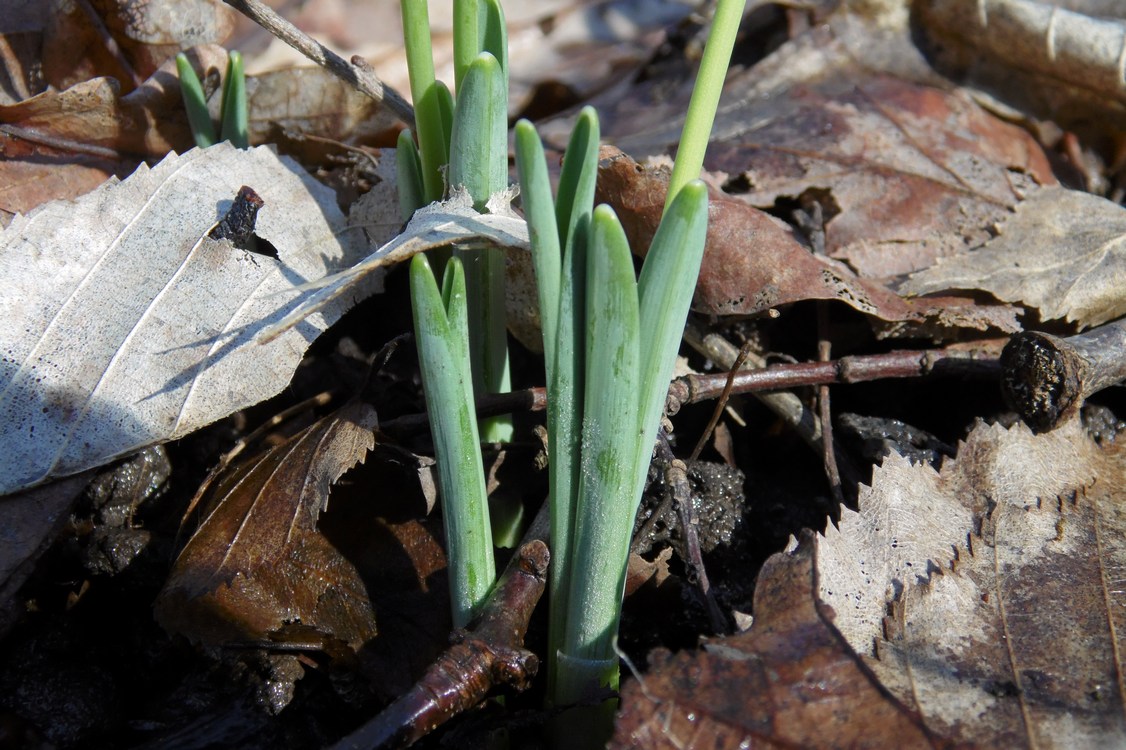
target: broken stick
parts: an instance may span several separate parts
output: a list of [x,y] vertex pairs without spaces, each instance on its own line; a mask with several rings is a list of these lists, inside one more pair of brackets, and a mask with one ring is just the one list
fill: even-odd
[[1014,335],[1002,352],[1000,359],[1002,370],[1002,392],[1007,402],[1036,433],[1050,431],[1075,415],[1086,398],[1109,386],[1126,380],[1126,319],[1120,319],[1074,336],[1063,338],[1044,333],[1027,331]]
[[549,524],[546,501],[524,537],[523,543],[488,596],[480,614],[465,631],[455,634],[456,642],[432,664],[414,686],[371,720],[333,746],[333,750],[367,750],[384,747],[403,747],[413,743],[446,721],[481,702],[494,687],[507,684],[517,690],[525,690],[537,672],[539,663],[537,656],[523,647],[523,639],[532,613],[544,590],[550,556],[546,542]]

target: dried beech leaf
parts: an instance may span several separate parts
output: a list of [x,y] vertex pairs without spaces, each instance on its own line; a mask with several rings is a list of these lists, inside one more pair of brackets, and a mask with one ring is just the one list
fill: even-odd
[[950,564],[960,546],[964,546],[972,523],[972,512],[957,501],[939,492],[940,476],[927,464],[915,464],[894,453],[874,470],[872,488],[861,487],[859,499],[860,513],[844,508],[838,527],[830,525],[817,545],[819,598],[836,612],[835,626],[860,653],[869,653],[873,643],[881,633],[888,598],[919,580],[925,580],[935,565]]
[[1036,191],[1017,207],[1014,214],[1000,226],[998,236],[976,250],[940,260],[936,265],[913,275],[902,290],[920,294],[958,289],[989,292],[1001,300],[1022,303],[1039,311],[1041,319],[1063,319],[1086,328],[1126,315],[1126,210],[1121,205],[1088,193],[1058,188]]
[[674,657],[660,649],[650,656],[651,671],[625,685],[612,747],[651,750],[735,750],[741,748],[841,748],[940,747],[912,713],[885,693],[832,625],[832,611],[817,604],[812,539],[807,535],[795,551],[772,556],[761,571],[755,592],[754,623],[749,631],[708,642],[699,653],[682,652]]
[[[725,315],[758,313],[777,306],[808,299],[834,299],[887,321],[915,318],[915,311],[883,286],[862,280],[846,268],[817,257],[793,238],[791,230],[765,213],[716,191],[710,195],[707,246],[693,303],[693,309],[710,314]],[[604,146],[600,154],[597,200],[612,205],[630,239],[632,248],[641,255],[646,254],[662,215],[668,182],[667,170],[641,166],[613,147]]]
[[[398,121],[388,109],[319,66],[294,68],[258,74],[247,78],[249,129],[251,142],[266,143],[275,140],[278,127],[296,133],[308,133],[349,143],[369,141],[381,134],[393,131]],[[221,97],[218,91],[212,98],[211,105],[216,108]]]
[[[1107,747],[1119,745],[1126,734],[1126,706],[1120,689],[1122,630],[1126,625],[1126,605],[1116,593],[1126,569],[1126,510],[1121,503],[1126,467],[1120,447],[1098,448],[1075,419],[1054,432],[1036,436],[1026,427],[977,426],[938,474],[922,466],[881,470],[860,502],[861,512],[841,519],[839,535],[818,540],[817,563],[823,590],[827,574],[842,578],[842,568],[862,577],[866,559],[903,536],[893,520],[919,534],[931,534],[936,509],[964,506],[969,521],[945,534],[965,536],[956,556],[935,555],[926,576],[900,582],[884,580],[891,593],[886,602],[867,602],[863,628],[852,608],[835,606],[838,627],[859,653],[876,655],[867,662],[884,687],[921,715],[929,730],[957,741],[984,747]],[[846,553],[841,541],[871,529],[868,550],[849,543]],[[889,604],[892,614],[872,627],[871,619]]]
[[[153,168],[143,167],[122,183],[109,183],[76,201],[47,204],[28,217],[17,217],[0,237],[0,340],[4,341],[0,379],[0,418],[7,427],[0,436],[0,494],[96,466],[149,445],[173,439],[271,396],[285,386],[308,344],[342,312],[344,304],[329,309],[267,346],[252,339],[303,295],[299,285],[346,266],[361,254],[331,193],[295,164],[264,147],[245,151],[223,144],[168,157]],[[244,183],[257,189],[265,202],[255,233],[278,249],[279,259],[252,254],[206,236]]]
[[302,625],[347,644],[355,650],[376,634],[376,624],[364,583],[355,568],[316,528],[319,515],[326,506],[331,485],[346,471],[362,461],[375,444],[376,415],[372,407],[354,401],[262,455],[228,472],[209,491],[211,507],[181,553],[157,602],[157,617],[166,629],[206,643],[266,640],[283,634],[287,625]]
[[527,223],[514,213],[510,205],[513,194],[503,191],[493,195],[487,203],[487,213],[478,213],[473,207],[472,199],[465,190],[457,189],[448,200],[431,204],[416,211],[402,232],[358,263],[344,270],[306,285],[307,289],[317,290],[282,319],[262,332],[263,340],[270,341],[301,323],[307,317],[365,283],[377,270],[409,259],[419,252],[455,244],[472,244],[525,251],[529,248]]

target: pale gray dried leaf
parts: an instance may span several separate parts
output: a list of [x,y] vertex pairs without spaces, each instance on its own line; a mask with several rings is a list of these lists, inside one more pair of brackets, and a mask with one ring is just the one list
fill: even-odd
[[958,289],[989,292],[1003,301],[1020,303],[1038,310],[1042,319],[1061,319],[1079,324],[1083,329],[1126,315],[1126,211],[1122,206],[1091,194],[1059,188],[1045,188],[1027,197],[999,229],[999,235],[978,249],[940,260],[932,267],[912,275],[901,291],[918,294]]
[[858,513],[844,508],[838,527],[829,526],[823,537],[818,537],[817,553],[819,597],[838,613],[834,624],[859,653],[870,653],[876,638],[880,637],[888,599],[931,573],[934,563],[947,564],[952,560],[958,547],[965,544],[972,520],[970,511],[938,491],[942,479],[928,464],[916,465],[894,453],[873,473],[872,487],[861,487]]
[[[4,343],[0,376],[0,468],[0,494],[94,467],[148,445],[174,439],[277,393],[285,386],[308,344],[347,308],[341,305],[326,310],[267,346],[251,340],[303,296],[300,285],[346,266],[360,255],[362,244],[350,236],[332,192],[312,179],[298,164],[264,147],[241,152],[226,144],[168,157],[152,168],[143,167],[122,183],[110,182],[78,200],[48,203],[27,217],[17,217],[0,237],[0,338]],[[256,234],[277,248],[279,259],[249,253],[206,236],[244,184],[255,188],[266,202],[258,216]]]
[[868,664],[885,687],[919,713],[933,732],[971,746],[1060,748],[1121,746],[1126,734],[1126,700],[1123,696],[1120,657],[1126,620],[1126,602],[1121,595],[1121,583],[1126,577],[1126,508],[1121,501],[1126,472],[1121,447],[1098,448],[1075,419],[1055,432],[1035,436],[1025,427],[979,426],[971,433],[956,459],[942,468],[943,493],[950,501],[967,500],[979,529],[951,566],[941,566],[924,585],[910,586],[895,600],[885,624],[887,635]]
[[416,211],[402,233],[353,266],[333,275],[305,284],[303,288],[317,290],[281,320],[262,332],[262,341],[270,341],[299,324],[307,317],[365,283],[377,270],[406,260],[423,251],[459,244],[528,250],[529,246],[527,223],[513,212],[510,204],[514,194],[508,191],[497,192],[488,200],[485,214],[477,213],[467,192],[458,188],[447,201],[433,203]]

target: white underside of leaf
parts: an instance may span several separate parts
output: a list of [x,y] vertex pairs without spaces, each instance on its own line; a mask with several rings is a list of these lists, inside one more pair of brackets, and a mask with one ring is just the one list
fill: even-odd
[[[0,384],[0,494],[100,465],[151,444],[177,438],[281,391],[310,342],[346,309],[346,304],[331,305],[266,346],[252,341],[262,329],[281,318],[304,295],[300,285],[348,266],[361,255],[362,239],[348,229],[331,190],[317,183],[294,162],[265,147],[242,151],[224,144],[172,156],[117,183],[112,181],[80,199],[47,204],[26,217],[17,217],[0,236],[0,341],[3,345]],[[254,188],[266,203],[258,215],[256,234],[276,246],[280,259],[252,254],[205,237],[244,184]]]

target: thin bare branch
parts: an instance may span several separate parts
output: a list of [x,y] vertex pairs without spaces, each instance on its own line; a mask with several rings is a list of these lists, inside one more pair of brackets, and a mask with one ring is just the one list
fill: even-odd
[[376,101],[384,104],[410,127],[414,128],[414,111],[410,104],[393,88],[382,82],[367,63],[360,58],[354,57],[350,63],[313,39],[258,0],[224,0],[231,6],[253,20],[274,35],[313,61]]

